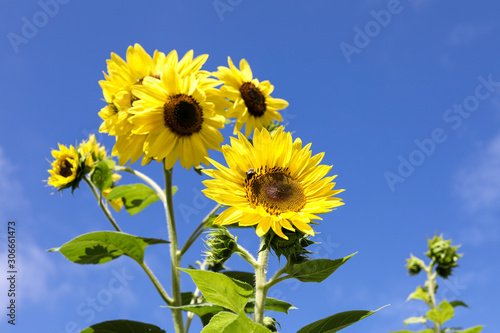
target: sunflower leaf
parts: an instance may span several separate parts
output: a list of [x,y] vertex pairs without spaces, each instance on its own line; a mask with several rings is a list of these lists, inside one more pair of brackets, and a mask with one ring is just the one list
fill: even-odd
[[80,333],[165,333],[166,331],[161,329],[157,326],[140,322],[133,321],[127,320],[115,320],[111,321],[107,321],[95,324],[81,331]]
[[113,183],[112,178],[112,171],[107,163],[103,160],[96,165],[94,170],[91,175],[91,179],[95,186],[101,191],[105,190],[112,186]]
[[[114,187],[108,195],[107,198],[110,201],[116,200],[121,198],[127,211],[128,211],[130,215],[134,215],[138,213],[152,203],[157,201],[159,198],[156,192],[148,186],[144,184],[132,184],[119,186]],[[175,186],[173,189],[174,194],[177,188]]]
[[[265,301],[265,311],[273,311],[282,312],[288,314],[289,309],[296,309],[293,305],[287,302],[280,300],[268,297],[267,297]],[[245,312],[250,313],[254,312],[255,300],[255,298],[251,298],[247,304],[245,308]]]
[[100,264],[108,262],[123,255],[127,255],[139,263],[143,262],[144,253],[146,246],[154,244],[169,243],[165,240],[150,238],[144,238],[127,234],[121,232],[107,231],[101,231],[99,232],[93,232],[81,235],[57,248],[49,249],[48,252],[59,252],[69,260],[79,264]]
[[287,273],[288,273],[290,277],[295,278],[302,282],[321,282],[327,278],[333,273],[349,259],[357,253],[355,253],[343,258],[333,260],[329,259],[321,259],[311,260],[298,264],[291,265]]
[[457,333],[479,333],[483,330],[481,329],[485,326],[476,326],[463,330],[454,332]]
[[310,324],[300,329],[297,333],[334,333],[363,319],[369,316],[385,307],[385,306],[374,311],[360,310],[349,311],[338,313],[329,317],[320,320]]
[[430,320],[440,325],[454,317],[454,310],[453,306],[449,303],[445,299],[436,307],[432,309],[427,312],[426,317]]
[[223,311],[219,313],[212,318],[207,326],[205,326],[201,333],[232,333],[236,332],[255,333],[270,333],[271,331],[262,325],[254,322],[242,311],[237,315],[233,313]]
[[223,274],[206,271],[191,269],[180,269],[189,274],[207,301],[231,310],[238,314],[243,309],[255,290],[248,284],[231,278]]

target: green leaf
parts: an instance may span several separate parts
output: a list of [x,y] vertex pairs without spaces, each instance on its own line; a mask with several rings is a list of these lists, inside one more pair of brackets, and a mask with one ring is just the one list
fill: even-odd
[[321,282],[327,278],[356,253],[354,253],[344,258],[334,260],[328,259],[319,259],[307,261],[299,264],[295,264],[291,266],[287,273],[292,277],[297,279],[302,282]]
[[112,171],[106,162],[106,161],[103,160],[96,165],[94,171],[93,171],[91,176],[91,180],[97,188],[101,191],[105,190],[112,186],[113,183],[112,178]]
[[297,333],[332,333],[337,332],[342,329],[351,325],[369,316],[385,307],[385,306],[374,311],[358,310],[342,312],[320,320],[310,324],[300,329]]
[[238,313],[244,309],[245,305],[253,294],[254,290],[251,286],[246,283],[231,278],[223,274],[206,271],[190,269],[180,269],[189,274],[207,301],[226,308]]
[[454,307],[454,308],[458,306],[462,306],[468,308],[468,305],[462,301],[456,300],[448,303]]
[[221,273],[233,279],[240,280],[238,281],[244,282],[250,285],[254,288],[255,288],[255,274],[253,273],[241,271],[225,271]]
[[192,312],[197,315],[201,317],[207,314],[215,314],[224,310],[225,309],[221,306],[212,303],[206,302],[202,302],[204,303],[190,304],[184,305],[176,307],[174,306],[164,306],[173,309],[180,309],[186,311]]
[[476,327],[472,327],[465,330],[459,331],[454,332],[456,333],[480,333],[482,330],[484,326],[474,326]]
[[100,323],[93,325],[81,331],[80,333],[164,333],[167,332],[154,325],[134,321],[126,320],[114,320]]
[[221,312],[216,315],[211,319],[209,324],[205,326],[201,333],[270,333],[271,331],[262,325],[258,324],[254,322],[242,311],[238,315],[228,312]]
[[422,316],[418,317],[410,317],[403,321],[405,326],[409,324],[424,324],[428,321],[427,320],[425,317]]
[[[127,211],[128,211],[130,215],[134,215],[138,213],[152,203],[157,201],[159,198],[156,192],[148,186],[144,184],[132,184],[119,186],[114,187],[108,195],[107,200],[112,201],[121,198]],[[175,193],[176,187],[173,188]]]
[[148,245],[164,243],[169,243],[165,240],[150,238],[144,238],[119,232],[109,231],[102,231],[98,232],[93,232],[81,235],[57,248],[51,249],[47,251],[54,252],[58,251],[62,254],[70,261],[81,264],[100,264],[108,262],[123,255],[127,255],[139,263],[142,263],[145,249]]
[[[282,312],[288,314],[289,309],[296,309],[293,305],[287,302],[280,300],[268,297],[267,297],[265,301],[265,310],[268,311],[273,311]],[[255,300],[254,298],[251,298],[247,304],[244,310],[248,313],[250,313],[254,312]]]
[[454,309],[452,305],[445,300],[443,300],[438,306],[433,309],[429,310],[426,315],[427,318],[432,321],[441,325],[445,322],[451,319],[454,315]]
[[418,286],[415,291],[408,296],[407,301],[411,299],[418,299],[422,300],[427,303],[428,302],[430,298],[428,292],[424,290],[421,286]]

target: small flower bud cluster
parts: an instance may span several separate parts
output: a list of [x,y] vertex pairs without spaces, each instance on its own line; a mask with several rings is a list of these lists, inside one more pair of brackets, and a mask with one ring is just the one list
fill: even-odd
[[410,259],[406,259],[407,263],[405,267],[408,269],[410,275],[417,275],[423,269],[425,265],[423,261],[420,259],[416,257],[411,254],[411,255]]
[[219,227],[219,228],[212,230],[209,234],[205,242],[207,247],[207,251],[205,252],[206,258],[208,265],[208,269],[216,272],[224,269],[224,264],[232,255],[237,250],[237,246],[236,239],[225,227]]
[[451,246],[451,240],[444,240],[441,234],[439,237],[436,234],[432,239],[428,239],[429,251],[425,253],[429,258],[434,260],[437,264],[436,271],[439,276],[446,278],[452,274],[452,269],[458,266],[457,261],[463,255],[457,253],[459,246]]

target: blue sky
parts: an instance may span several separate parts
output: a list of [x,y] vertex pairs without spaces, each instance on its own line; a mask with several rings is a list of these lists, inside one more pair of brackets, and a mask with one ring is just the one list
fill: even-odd
[[[273,312],[285,332],[294,332],[306,324],[341,311],[357,309],[376,309],[387,304],[392,305],[344,332],[384,332],[403,328],[402,319],[424,311],[417,303],[405,303],[405,298],[424,278],[408,276],[403,264],[411,252],[420,257],[426,249],[425,237],[440,232],[462,246],[461,266],[447,284],[442,284],[437,296],[464,300],[471,309],[458,309],[457,319],[449,323],[459,326],[488,325],[484,332],[493,332],[500,324],[496,309],[499,294],[500,267],[498,263],[500,228],[500,51],[498,17],[500,4],[492,0],[466,1],[405,0],[323,1],[303,2],[230,0],[211,1],[118,1],[92,2],[61,0],[22,1],[4,0],[0,5],[2,117],[0,124],[0,268],[6,260],[6,221],[13,219],[17,224],[18,250],[18,313],[16,329],[6,324],[6,315],[1,315],[1,332],[71,332],[101,321],[123,318],[152,323],[170,331],[172,326],[170,311],[159,307],[163,303],[141,269],[126,257],[98,266],[73,265],[57,253],[44,252],[86,232],[111,229],[85,185],[78,191],[52,195],[42,180],[48,178],[50,151],[57,143],[74,144],[97,132],[101,121],[97,113],[104,105],[98,83],[111,52],[124,56],[128,46],[139,42],[150,54],[156,49],[168,53],[173,49],[211,55],[203,69],[212,70],[227,63],[228,55],[234,60],[247,59],[256,77],[275,85],[274,97],[286,99],[290,104],[284,114],[288,130],[312,146],[313,153],[326,152],[323,163],[331,165],[346,205],[322,217],[314,256],[333,259],[360,252],[322,284],[284,283],[271,289],[270,296],[284,299],[299,307],[288,316]],[[180,239],[184,241],[214,204],[200,195],[202,177],[176,166],[173,181],[181,188],[174,198]],[[116,216],[124,231],[147,237],[167,238],[161,205],[157,203],[132,219],[124,211]],[[168,247],[157,245],[146,250],[146,261],[162,281],[169,285]],[[200,240],[182,261],[183,268],[199,260],[203,246]],[[259,242],[253,231],[239,234],[241,243],[255,252]],[[161,165],[151,164],[142,170],[161,182]],[[1,307],[5,313],[7,283],[0,278]],[[97,137],[110,150],[115,140],[102,134]],[[227,263],[232,269],[248,269],[240,259]],[[183,291],[195,289],[189,277],[183,275]],[[88,303],[98,298],[105,301],[92,308]],[[197,320],[190,332],[201,330]],[[232,128],[225,129],[227,143]],[[122,185],[134,180],[124,177]],[[274,259],[270,271],[278,267]],[[181,215],[187,208],[193,214]]]

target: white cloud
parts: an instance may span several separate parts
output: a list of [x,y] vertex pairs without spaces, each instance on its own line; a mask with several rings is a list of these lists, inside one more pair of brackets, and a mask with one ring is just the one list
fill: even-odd
[[450,45],[457,46],[467,46],[471,44],[475,41],[480,37],[489,33],[492,29],[492,27],[483,25],[482,26],[466,25],[457,25],[452,31],[449,36],[449,40],[448,41]]
[[500,214],[500,133],[489,142],[458,171],[455,176],[455,192],[461,200],[466,219],[472,221],[462,231],[464,238],[469,242],[475,244],[480,244],[486,241],[493,241],[498,239],[499,235],[499,231],[498,222]]

